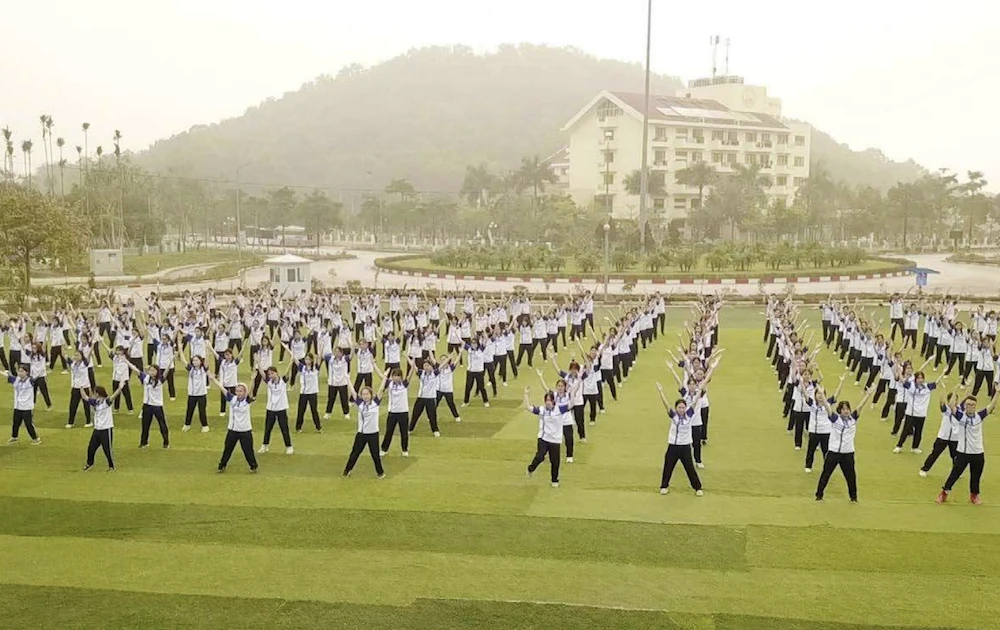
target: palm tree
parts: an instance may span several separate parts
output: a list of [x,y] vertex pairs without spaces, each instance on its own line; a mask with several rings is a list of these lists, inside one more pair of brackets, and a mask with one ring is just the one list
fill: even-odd
[[462,186],[461,193],[470,203],[479,207],[489,203],[489,195],[496,188],[497,178],[488,171],[488,167],[484,162],[477,166],[468,165],[466,168],[466,175]]
[[712,165],[704,161],[698,161],[692,165],[676,172],[675,177],[678,184],[691,187],[698,187],[698,192],[699,208],[703,207],[704,201],[704,192],[707,187],[711,187],[718,179],[718,173]]
[[48,181],[49,175],[49,165],[48,146],[46,142],[46,137],[48,132],[46,124],[49,117],[46,113],[39,116],[41,126],[43,149],[43,153],[45,161],[45,166],[46,178]]
[[[654,197],[666,195],[665,176],[662,171],[649,172],[647,168],[647,194]],[[624,181],[624,186],[628,194],[636,196],[641,193],[641,169],[636,169],[627,175]]]
[[398,179],[394,179],[386,186],[385,191],[388,194],[399,194],[400,198],[400,202],[404,201],[407,196],[414,194],[415,189],[411,183],[405,178]]
[[46,148],[49,157],[47,167],[48,187],[50,196],[54,194],[54,181],[53,172],[51,165],[55,159],[53,147],[53,135],[52,131],[54,123],[51,115],[47,115],[45,125],[47,136],[48,144]]
[[533,201],[537,205],[539,192],[544,192],[546,183],[557,183],[559,180],[548,164],[540,160],[540,158],[537,154],[533,157],[524,157],[519,172],[519,176],[526,186],[530,186],[533,191]]
[[13,145],[11,140],[12,134],[9,128],[5,126],[2,130],[2,134],[4,139],[4,143],[7,150],[4,157],[4,171],[8,177],[13,177]]
[[124,233],[123,189],[123,178],[121,166],[121,155],[120,142],[122,138],[121,132],[116,129],[113,134],[114,154],[118,173],[119,201],[119,248],[123,247]]
[[984,206],[981,191],[988,183],[984,177],[984,173],[980,171],[968,171],[967,174],[968,181],[960,186],[960,190],[968,196],[965,201],[968,211],[968,241],[971,246],[972,243],[972,236],[974,220],[975,208]]
[[90,126],[90,122],[83,122],[82,125],[82,130],[84,134],[84,174],[87,173],[89,158],[88,133]]
[[58,164],[60,173],[60,193],[62,198],[65,198],[64,187],[64,169],[67,163],[63,156],[63,148],[65,144],[65,139],[61,137],[56,139],[56,144],[59,150],[59,160]]
[[21,148],[24,158],[25,175],[29,188],[31,185],[31,152],[33,145],[32,140],[26,140],[22,142]]

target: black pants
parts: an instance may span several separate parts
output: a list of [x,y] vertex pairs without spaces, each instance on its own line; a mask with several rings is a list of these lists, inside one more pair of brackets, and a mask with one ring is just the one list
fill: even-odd
[[144,404],[142,410],[140,447],[144,447],[148,445],[151,425],[154,418],[156,419],[163,442],[165,448],[169,446],[169,432],[162,406],[154,406]]
[[354,384],[354,390],[360,393],[361,387],[365,386],[372,387],[372,373],[371,372],[367,373],[357,373]]
[[312,393],[310,394],[300,394],[298,399],[296,420],[295,427],[296,431],[300,431],[304,423],[305,415],[307,407],[311,413],[312,419],[315,427],[318,431],[322,429],[318,409],[318,394]]
[[839,466],[841,469],[847,484],[849,497],[853,501],[857,501],[857,485],[854,452],[848,453],[828,452],[824,463],[824,467],[817,486],[816,495],[817,499],[822,499],[827,485],[835,469]]
[[931,451],[921,468],[922,471],[929,472],[945,449],[949,450],[950,459],[954,460],[957,453],[957,442],[936,438]]
[[815,450],[818,446],[824,458],[827,456],[830,435],[829,433],[821,434],[809,432],[808,437],[808,443],[806,448],[805,463],[805,468],[813,468]]
[[895,403],[894,420],[892,435],[896,435],[899,433],[902,426],[905,414],[906,403],[900,402]]
[[52,346],[50,349],[50,357],[48,369],[53,370],[56,364],[57,357],[61,362],[63,370],[68,369],[68,363],[62,351],[62,345],[58,346]]
[[40,390],[47,407],[51,408],[52,405],[46,379],[45,377],[39,377],[33,381],[34,386],[33,387],[35,401],[37,404],[37,397]]
[[518,367],[513,350],[507,350],[507,362],[510,366],[513,378],[518,378]]
[[176,396],[175,381],[175,372],[174,368],[166,369],[166,373],[164,379],[167,385],[168,393],[169,397],[173,400]]
[[895,341],[896,333],[898,329],[900,331],[901,339],[904,335],[903,330],[903,318],[891,318],[891,336],[890,340]]
[[566,455],[568,459],[574,457],[575,446],[574,441],[574,424],[564,424],[562,428],[563,432],[563,440],[566,446]]
[[702,445],[703,427],[694,425],[691,427],[692,435],[692,447],[694,462],[697,463],[702,463],[701,451],[702,453]]
[[412,415],[409,425],[409,431],[413,432],[420,417],[426,411],[432,432],[439,432],[436,407],[437,403],[436,398],[417,398],[414,404]]
[[584,411],[584,404],[573,406],[572,411],[577,429],[579,438],[585,441],[586,437]]
[[495,362],[491,361],[484,363],[485,373],[485,379],[488,380],[491,386],[494,399],[497,395],[497,388]]
[[379,451],[379,434],[377,433],[356,433],[352,449],[345,467],[343,475],[347,475],[352,471],[360,455],[367,446],[373,461],[376,473],[381,476],[384,472]]
[[488,403],[488,398],[484,380],[484,372],[475,372],[467,371],[466,376],[464,399],[464,403],[469,404],[470,396],[473,390],[473,385],[475,385],[477,393],[481,395],[483,403]]
[[559,470],[561,462],[560,448],[560,444],[551,443],[539,438],[537,442],[537,450],[527,469],[529,473],[533,473],[543,461],[547,454],[550,465],[552,483],[558,483],[559,479]]
[[349,415],[349,410],[348,389],[347,385],[338,386],[328,385],[328,397],[325,414],[330,414],[335,406],[338,397],[340,398],[342,411],[345,416]]
[[684,445],[670,444],[665,452],[664,463],[661,479],[660,489],[669,488],[671,478],[676,464],[680,461],[687,475],[692,488],[697,491],[702,489],[702,484],[696,470],[692,456],[692,449],[691,445]]
[[884,419],[888,418],[888,414],[895,404],[896,394],[896,390],[894,386],[887,391],[885,403],[881,412],[881,418]]
[[[75,423],[76,414],[79,407],[83,401],[81,390],[80,388],[73,388],[71,391],[71,395],[69,405],[69,415],[67,424],[72,425]],[[84,403],[83,406],[87,426],[91,424],[91,405]]]
[[22,424],[32,440],[38,439],[37,433],[34,426],[33,419],[33,412],[30,410],[14,410],[12,420],[12,438],[17,438]]
[[882,394],[886,392],[889,383],[889,379],[880,378],[874,395],[872,399],[872,404],[874,405],[878,404],[878,402]]
[[218,470],[225,470],[238,442],[243,452],[245,458],[251,470],[256,470],[258,467],[254,449],[253,436],[251,431],[239,432],[232,430],[228,430],[225,440],[223,453],[218,466]]
[[533,366],[534,343],[520,343],[519,349],[516,361],[517,366],[521,365],[522,358],[526,355],[528,359],[527,363],[529,367]]
[[208,426],[207,415],[207,395],[188,395],[187,406],[184,425],[191,426],[195,410],[197,409],[201,426],[205,427]]
[[596,423],[598,404],[598,394],[584,394],[584,405],[589,406],[589,420],[591,424]]
[[114,469],[115,467],[112,448],[113,444],[113,427],[106,429],[94,429],[89,442],[87,453],[86,465],[89,467],[94,465],[96,453],[99,447],[106,457],[109,469]]
[[236,390],[235,386],[230,387],[226,386],[220,392],[220,413],[226,412],[228,399],[227,398],[227,393],[234,395]]
[[897,443],[897,447],[902,448],[907,438],[913,435],[912,448],[916,449],[919,448],[922,438],[923,429],[926,418],[906,415],[903,430]]
[[995,387],[993,383],[993,376],[994,374],[992,370],[984,371],[977,369],[976,372],[976,377],[973,389],[973,395],[977,397],[983,383],[986,383],[989,396],[992,398],[995,392]]
[[904,329],[902,334],[903,342],[902,348],[906,349],[908,345],[909,347],[916,349],[917,341],[917,329]]
[[387,417],[386,432],[381,445],[381,452],[388,452],[396,429],[398,426],[400,433],[402,452],[408,452],[409,429],[408,412],[388,412]]
[[453,392],[444,392],[438,391],[436,395],[435,406],[439,405],[441,400],[445,400],[454,418],[459,418],[460,416],[455,404]]
[[275,423],[278,424],[284,443],[287,448],[292,446],[291,438],[289,428],[288,415],[287,410],[276,410],[278,411],[267,410],[265,417],[265,432],[262,444],[266,446],[270,444],[270,439]]
[[[115,411],[120,410],[121,399],[124,398],[127,410],[132,413],[133,407],[129,381],[125,381],[122,390],[121,395],[115,398],[113,405]],[[117,391],[118,388],[122,386],[122,381],[112,381],[112,391]]]
[[953,466],[950,474],[943,488],[946,491],[951,491],[954,485],[964,472],[967,466],[971,469],[970,486],[970,494],[977,495],[980,493],[980,482],[984,466],[984,453],[976,454],[956,453],[953,462]]
[[803,436],[809,417],[809,411],[791,411],[789,418],[789,423],[794,431],[794,442],[795,446],[801,448],[803,444]]

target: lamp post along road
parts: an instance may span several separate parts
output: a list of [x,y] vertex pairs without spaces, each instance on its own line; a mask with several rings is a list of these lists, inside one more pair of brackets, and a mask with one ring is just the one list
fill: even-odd
[[609,274],[609,239],[610,225],[607,221],[603,226],[604,232],[604,301],[607,302],[608,296]]
[[613,137],[614,133],[611,129],[604,129],[605,147],[604,157],[605,165],[605,172],[604,176],[605,192],[604,200],[605,210],[605,214],[611,215],[611,203],[609,190],[610,186],[610,165],[611,159],[610,142]]
[[640,245],[643,255],[645,252],[645,247],[648,181],[648,138],[650,74],[651,26],[652,0],[648,0],[647,16],[645,76],[642,140],[639,211]]
[[240,237],[241,225],[241,200],[240,177],[240,173],[242,169],[252,164],[252,161],[239,166],[236,170],[236,183],[237,187],[236,194],[236,246],[238,254],[238,259],[241,264],[242,262],[242,245]]

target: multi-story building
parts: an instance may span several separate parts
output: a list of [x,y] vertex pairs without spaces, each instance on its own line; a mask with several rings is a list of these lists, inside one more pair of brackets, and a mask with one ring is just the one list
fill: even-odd
[[[740,77],[724,76],[695,80],[674,96],[650,95],[647,155],[651,178],[662,178],[663,192],[649,197],[649,219],[663,222],[686,219],[689,211],[699,206],[699,188],[678,183],[676,173],[698,162],[710,163],[719,173],[732,172],[735,165],[756,166],[771,182],[765,189],[770,203],[780,199],[791,205],[796,191],[809,175],[810,155],[810,126],[781,119],[781,100],[767,96],[766,87],[745,85]],[[640,198],[627,189],[626,178],[641,167],[642,152],[643,94],[604,91],[597,95],[562,128],[569,133],[569,192],[578,204],[607,210],[615,218],[637,218]]]

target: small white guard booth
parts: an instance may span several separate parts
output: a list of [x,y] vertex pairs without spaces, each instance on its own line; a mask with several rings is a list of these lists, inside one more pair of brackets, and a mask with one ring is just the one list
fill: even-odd
[[287,296],[294,296],[299,294],[304,290],[307,294],[311,292],[311,265],[313,261],[309,259],[290,254],[285,254],[280,256],[269,258],[264,263],[269,266],[272,289],[276,289]]

